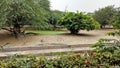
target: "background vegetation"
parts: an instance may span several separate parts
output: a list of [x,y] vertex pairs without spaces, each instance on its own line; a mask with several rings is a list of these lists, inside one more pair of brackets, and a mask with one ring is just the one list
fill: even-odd
[[50,4],[49,0],[36,0],[32,1],[20,0],[1,0],[0,5],[0,28],[6,30],[7,30],[14,34],[16,38],[20,35],[25,33],[26,28],[25,26],[30,27],[34,29],[41,30],[55,30],[63,26],[69,30],[72,32],[70,33],[76,34],[80,31],[78,30],[92,30],[96,28],[97,27],[101,26],[101,28],[105,28],[106,25],[108,25],[112,26],[116,28],[119,28],[120,26],[120,8],[116,8],[112,5],[113,6],[107,6],[98,10],[97,10],[93,13],[88,13],[76,12],[78,13],[72,12],[64,12],[56,10],[51,10],[50,8]]

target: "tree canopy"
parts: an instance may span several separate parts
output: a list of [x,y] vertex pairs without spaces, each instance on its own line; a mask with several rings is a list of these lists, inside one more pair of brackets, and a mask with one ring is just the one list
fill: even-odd
[[116,11],[113,5],[112,6],[108,6],[100,9],[96,11],[95,12],[93,16],[93,18],[101,24],[101,28],[105,27],[107,25],[112,24],[111,20],[116,12]]
[[86,31],[92,30],[98,28],[99,28],[99,26],[98,22],[97,22],[91,17],[84,13],[76,12],[78,13],[71,12],[67,12],[67,13],[63,15],[63,16],[59,21],[60,24],[64,26],[69,30],[71,30],[69,31],[73,34],[77,34],[79,31],[80,30],[88,30]]
[[[19,35],[17,34],[21,33],[21,29],[19,28],[22,28],[25,24],[29,24],[34,26],[37,27],[39,26],[39,28],[45,28],[48,24],[47,22],[46,24],[47,18],[45,17],[47,8],[41,7],[41,6],[45,6],[41,4],[41,5],[39,3],[44,0],[0,0],[1,1],[0,4],[0,28],[7,27],[9,28],[3,28],[5,29],[12,32],[16,35]],[[49,7],[48,4],[47,7]]]
[[113,23],[113,27],[118,28],[116,29],[120,29],[120,7],[115,9],[117,10],[115,11],[117,11],[112,20],[114,21],[112,21]]

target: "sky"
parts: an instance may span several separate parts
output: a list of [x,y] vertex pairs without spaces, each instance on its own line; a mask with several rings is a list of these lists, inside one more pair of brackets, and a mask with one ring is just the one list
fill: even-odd
[[51,4],[51,8],[52,10],[56,10],[65,11],[65,10],[73,12],[77,11],[84,12],[95,12],[93,11],[100,9],[98,8],[102,8],[109,5],[115,5],[115,7],[120,7],[120,0],[50,0]]

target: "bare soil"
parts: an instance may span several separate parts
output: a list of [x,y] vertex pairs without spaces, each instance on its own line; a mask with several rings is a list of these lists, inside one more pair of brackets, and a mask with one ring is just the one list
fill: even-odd
[[52,44],[64,44],[69,45],[84,44],[93,44],[97,42],[100,38],[109,38],[116,39],[116,37],[110,36],[107,35],[108,31],[109,32],[114,30],[108,29],[105,30],[101,30],[85,31],[80,31],[80,33],[76,35],[72,35],[67,32],[66,34],[54,35],[26,35],[25,37],[23,36],[18,39],[17,39],[12,35],[8,32],[3,30],[0,30],[0,45],[5,45],[3,44],[8,43],[10,44],[6,46],[34,46],[44,44],[46,45],[49,44],[47,45]]

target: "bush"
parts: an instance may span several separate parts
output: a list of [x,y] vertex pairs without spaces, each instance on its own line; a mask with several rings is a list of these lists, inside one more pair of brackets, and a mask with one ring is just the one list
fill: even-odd
[[[120,62],[120,58],[119,57],[120,57],[120,40],[116,40],[116,39],[100,39],[98,42],[91,47],[96,48],[94,49],[95,52],[100,53],[101,55],[104,54],[104,56],[103,57],[105,57],[104,59],[105,59],[105,62],[109,63],[109,65],[112,65],[114,66],[117,65],[120,66],[120,63],[119,63]],[[107,60],[105,56],[107,56]],[[108,56],[107,56],[108,53]],[[109,57],[108,57],[109,56]]]
[[100,53],[93,52],[91,53],[87,53],[83,55],[77,54],[71,54],[64,56],[60,56],[57,58],[52,59],[48,59],[44,57],[41,57],[37,58],[33,56],[29,56],[25,58],[22,58],[22,60],[19,56],[19,58],[16,56],[11,56],[13,57],[8,59],[2,60],[0,62],[0,68],[107,68],[116,66],[120,66],[120,58],[119,60],[120,55],[116,52],[117,54],[112,55],[112,53],[104,53],[100,54]]
[[120,41],[115,39],[100,39],[97,43],[92,46],[94,49],[95,47],[95,51],[100,53],[107,52],[114,53],[117,49],[119,52],[120,48]]
[[71,12],[67,12],[67,13],[63,15],[63,16],[58,22],[60,25],[65,26],[72,34],[76,34],[80,31],[78,30],[87,30],[87,31],[95,29],[100,27],[101,26],[97,23],[99,22],[97,22],[91,17],[83,13],[76,12],[78,13]]

